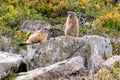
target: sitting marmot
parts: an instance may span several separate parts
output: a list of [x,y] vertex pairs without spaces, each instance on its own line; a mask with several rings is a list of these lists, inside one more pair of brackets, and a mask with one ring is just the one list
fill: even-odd
[[68,16],[66,22],[65,35],[66,36],[80,37],[79,36],[79,32],[78,19],[75,13],[76,12],[68,11]]
[[48,36],[49,30],[45,28],[43,28],[39,31],[37,31],[30,35],[29,39],[25,42],[23,42],[19,43],[19,46],[30,45],[36,43],[38,43],[44,40],[47,40]]

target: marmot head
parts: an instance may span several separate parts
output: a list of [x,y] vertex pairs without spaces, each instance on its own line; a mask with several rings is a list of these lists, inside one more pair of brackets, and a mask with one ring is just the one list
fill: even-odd
[[68,12],[68,17],[70,17],[71,18],[76,16],[76,13],[72,11],[68,11],[67,14]]

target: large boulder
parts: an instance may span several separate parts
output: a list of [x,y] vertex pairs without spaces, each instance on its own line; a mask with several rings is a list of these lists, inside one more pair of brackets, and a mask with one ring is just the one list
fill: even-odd
[[79,57],[76,57],[66,60],[56,63],[47,67],[39,68],[29,71],[25,73],[20,73],[19,76],[16,77],[15,80],[81,80],[81,77],[80,76],[84,74],[82,74],[84,70],[84,65],[83,58],[81,56],[77,56]]
[[30,68],[33,69],[39,67],[49,66],[50,65],[63,60],[76,56],[80,56],[79,55],[83,57],[85,59],[86,59],[88,55],[89,57],[91,53],[90,52],[90,46],[84,41],[79,38],[72,37],[66,36],[59,36],[61,37],[51,38],[50,40],[42,42],[42,43],[35,44],[33,45],[29,45],[27,51],[28,51],[28,55],[27,56],[29,60],[30,64]]
[[0,51],[0,79],[12,74],[14,70],[18,68],[22,61],[22,59],[21,55],[10,53]]
[[45,21],[41,20],[27,20],[26,22],[25,20],[21,26],[22,31],[25,33],[29,32],[33,32],[41,29],[42,28],[52,29],[50,28],[52,27],[51,24]]
[[94,35],[87,35],[89,36],[85,36],[81,38],[81,39],[85,41],[89,44],[90,44],[91,48],[91,54],[88,58],[88,64],[87,68],[89,72],[89,76],[92,77],[96,72],[97,74],[97,71],[103,66],[101,66],[104,60],[107,59],[107,58],[112,56],[112,48],[111,41],[109,39],[102,37]]
[[82,40],[83,40],[89,44],[90,44],[91,48],[91,52],[92,54],[96,53],[103,57],[106,57],[104,56],[108,57],[112,56],[112,48],[111,41],[109,39],[95,35],[88,35],[83,37],[79,38]]
[[84,60],[85,66],[88,70],[90,70],[94,68],[99,68],[99,67],[104,60],[104,57],[107,57],[105,58],[112,56],[112,47],[110,43],[110,40],[103,37],[98,36],[94,35],[89,35],[79,38],[67,36],[61,36],[53,38],[51,38],[51,39],[37,44],[31,45],[28,46],[27,53],[27,61],[29,61],[30,67],[30,69],[35,69],[35,68],[48,66],[57,62],[70,58],[77,56],[81,56]]

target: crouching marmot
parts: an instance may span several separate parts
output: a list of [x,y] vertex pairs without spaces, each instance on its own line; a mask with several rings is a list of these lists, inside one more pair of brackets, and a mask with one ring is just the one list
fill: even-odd
[[44,40],[47,40],[49,31],[47,28],[43,28],[39,31],[37,31],[30,35],[28,40],[25,42],[23,42],[19,43],[19,46],[29,45],[40,42]]
[[75,12],[69,11],[68,12],[68,16],[66,22],[65,26],[66,24],[65,32],[65,36],[68,36],[79,37],[79,32],[78,19]]

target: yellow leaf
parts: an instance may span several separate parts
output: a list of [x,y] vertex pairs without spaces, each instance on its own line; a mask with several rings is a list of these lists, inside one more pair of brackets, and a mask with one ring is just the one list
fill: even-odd
[[85,6],[82,5],[81,8],[84,9],[85,9]]
[[14,6],[12,5],[8,5],[7,8],[11,10],[15,9],[14,8]]
[[100,19],[98,17],[95,21],[96,23],[100,23]]
[[98,4],[94,5],[96,6],[96,9],[100,9],[100,5]]
[[22,35],[22,31],[20,30],[18,30],[17,33],[17,35],[20,35],[18,36]]
[[0,21],[3,21],[3,17],[0,17]]
[[54,4],[50,3],[48,5],[50,9],[54,6],[52,5]]
[[4,25],[3,17],[0,17],[0,25]]

